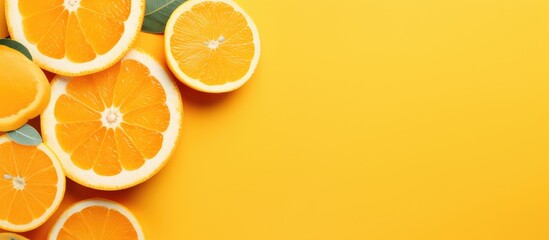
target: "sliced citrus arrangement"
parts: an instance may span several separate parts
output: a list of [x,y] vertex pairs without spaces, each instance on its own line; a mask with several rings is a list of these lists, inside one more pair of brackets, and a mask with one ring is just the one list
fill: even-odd
[[168,65],[176,77],[188,86],[200,91],[216,93],[232,91],[243,85],[252,75],[258,63],[260,54],[260,41],[258,31],[252,19],[235,3],[229,0],[189,0],[176,9],[167,22],[165,33],[165,48]]
[[61,166],[55,154],[43,143],[37,146],[24,146],[16,143],[11,140],[5,135],[0,137],[0,207],[0,228],[11,231],[18,232],[29,231],[43,224],[53,213],[59,206],[63,197],[65,189],[65,176]]
[[167,161],[172,155],[179,138],[183,111],[182,101],[178,88],[166,70],[155,60],[147,54],[133,50],[119,63],[108,69],[98,73],[74,78],[58,76],[52,81],[52,95],[50,103],[41,116],[41,122],[44,140],[58,154],[68,177],[85,186],[103,190],[115,190],[127,188],[138,184],[152,177]]
[[0,44],[0,131],[10,131],[18,128],[25,124],[28,120],[37,116],[42,112],[49,102],[50,94],[50,85],[45,75],[40,68],[24,55],[16,50]]
[[77,76],[97,72],[113,65],[121,59],[130,49],[141,27],[145,9],[145,0],[10,0],[6,0],[6,15],[10,36],[27,47],[39,66],[51,72],[69,76]]
[[6,23],[5,14],[5,10],[4,12],[5,6],[5,0],[0,0],[0,38],[3,38],[8,36],[9,35]]
[[0,233],[0,240],[29,240],[29,239],[14,233],[8,233],[4,232],[6,233]]
[[76,239],[83,240],[94,240],[98,239],[105,240],[144,240],[144,235],[140,226],[137,220],[131,212],[125,207],[115,202],[102,199],[89,199],[77,203],[67,209],[60,217],[52,229],[47,240],[72,240]]

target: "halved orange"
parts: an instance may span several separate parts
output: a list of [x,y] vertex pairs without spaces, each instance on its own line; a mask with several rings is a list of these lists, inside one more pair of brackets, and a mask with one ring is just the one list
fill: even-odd
[[231,0],[189,0],[177,8],[168,20],[165,32],[165,48],[168,65],[176,77],[188,86],[200,91],[216,93],[232,91],[238,88],[250,79],[258,63],[260,55],[260,41],[258,31],[253,21],[244,10]]
[[181,97],[178,88],[166,70],[155,60],[147,54],[133,49],[121,62],[106,70],[98,73],[79,77],[70,77],[56,76],[52,82],[52,97],[50,103],[41,116],[41,122],[44,141],[49,144],[59,156],[68,177],[87,187],[104,190],[115,190],[127,188],[138,184],[150,178],[164,166],[173,153],[179,138],[183,109]]
[[48,237],[48,240],[143,240],[144,236],[143,232],[136,218],[127,208],[122,205],[112,201],[103,199],[89,199],[77,203],[68,208],[60,217],[52,229]]
[[0,45],[0,131],[9,131],[14,130],[24,125],[28,120],[37,116],[42,112],[49,102],[51,89],[47,77],[39,67],[21,53],[4,45]]
[[129,50],[134,42],[142,24],[145,8],[145,0],[10,0],[6,0],[6,15],[10,36],[24,45],[28,48],[37,64],[48,71],[67,76],[77,76],[97,72],[113,65],[121,59]]
[[26,146],[20,145],[12,141],[4,134],[0,139],[0,228],[11,231],[18,232],[28,231],[38,227],[46,221],[59,206],[63,197],[65,189],[65,176],[61,166],[55,154],[43,143],[37,146]]

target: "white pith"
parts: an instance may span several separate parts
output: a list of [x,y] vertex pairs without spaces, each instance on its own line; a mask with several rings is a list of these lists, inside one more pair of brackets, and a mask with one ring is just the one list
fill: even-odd
[[80,5],[80,0],[65,0],[63,6],[64,4],[65,9],[66,9],[70,12],[76,12],[78,9]]
[[[92,61],[81,63],[72,62],[66,56],[61,59],[57,59],[44,55],[39,51],[37,46],[29,42],[24,35],[24,30],[22,26],[22,18],[18,4],[19,0],[6,0],[6,17],[11,37],[24,45],[30,52],[35,62],[42,68],[55,73],[70,76],[83,75],[101,71],[117,63],[129,50],[130,45],[135,41],[142,25],[145,8],[145,0],[132,0],[130,15],[124,24],[125,30],[120,39],[108,52],[102,55],[98,55]],[[79,6],[80,0],[65,0],[64,5],[67,11],[75,11]],[[74,6],[69,4],[74,1]]]
[[[46,154],[52,162],[54,168],[56,172],[57,178],[57,191],[54,199],[48,209],[40,216],[34,218],[31,222],[24,224],[14,224],[5,220],[0,219],[0,228],[10,231],[16,232],[20,232],[29,231],[34,229],[38,227],[48,220],[55,211],[60,205],[64,195],[65,189],[65,176],[63,172],[62,167],[58,160],[57,156],[44,144],[39,144],[36,148]],[[14,176],[15,174],[4,173],[2,179],[14,181],[19,178],[23,179],[25,176]],[[5,143],[11,141],[6,135],[0,137],[0,145]],[[14,189],[18,185],[20,183],[14,183]],[[21,189],[17,191],[24,191],[24,189]]]
[[[240,87],[250,79],[254,72],[259,62],[261,48],[259,34],[256,26],[254,22],[245,11],[234,2],[230,0],[190,0],[185,2],[174,11],[166,24],[165,33],[165,42],[166,56],[169,67],[175,74],[184,83],[190,87],[200,91],[215,93],[227,92],[232,91]],[[252,31],[254,42],[255,54],[250,64],[250,67],[248,71],[241,79],[220,85],[209,85],[205,84],[198,79],[193,78],[184,73],[179,67],[171,51],[171,38],[174,33],[174,26],[179,16],[183,13],[191,10],[193,6],[205,2],[222,2],[228,4],[234,8],[234,10],[242,14],[247,21],[248,25]],[[217,41],[212,39],[204,44],[209,48],[215,50],[225,39],[222,35]]]
[[144,234],[140,225],[135,216],[125,207],[115,202],[109,200],[99,199],[89,199],[76,203],[63,212],[53,227],[48,237],[49,240],[58,240],[58,235],[67,220],[74,214],[80,212],[85,209],[89,207],[98,206],[103,207],[114,210],[120,213],[126,217],[130,222],[133,226],[137,234],[138,240],[144,240]]
[[68,177],[82,185],[97,189],[106,190],[117,190],[131,187],[143,182],[151,177],[163,167],[171,156],[178,141],[181,127],[183,108],[179,91],[174,82],[166,71],[158,62],[148,55],[136,50],[132,50],[125,56],[123,60],[130,59],[138,61],[149,68],[151,75],[155,77],[164,88],[166,96],[166,104],[170,112],[170,122],[168,127],[163,133],[163,139],[162,146],[156,155],[150,159],[146,159],[144,164],[136,170],[128,170],[124,169],[116,175],[112,176],[105,176],[99,175],[92,169],[87,170],[79,167],[72,162],[70,153],[65,152],[60,145],[55,136],[55,127],[57,123],[54,113],[55,104],[60,96],[66,93],[66,87],[71,78],[63,76],[56,76],[52,82],[52,91],[50,103],[42,114],[41,119],[42,131],[44,140],[58,155]]

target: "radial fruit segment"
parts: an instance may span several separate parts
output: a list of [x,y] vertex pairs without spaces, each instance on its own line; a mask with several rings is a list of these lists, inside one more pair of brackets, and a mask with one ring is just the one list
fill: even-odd
[[0,228],[16,232],[29,231],[39,226],[47,220],[60,205],[65,189],[65,176],[55,154],[44,144],[37,146],[23,146],[12,141],[5,135],[0,137],[0,207],[0,224]]
[[144,0],[7,0],[7,14],[8,26],[12,37],[23,44],[28,48],[38,64],[43,68],[55,73],[72,76],[88,74],[99,71],[113,65],[128,51],[135,40],[143,19],[144,11]]
[[134,215],[125,207],[117,203],[108,200],[100,199],[89,199],[77,203],[67,209],[61,216],[52,229],[48,238],[50,240],[71,240],[75,239],[84,240],[94,240],[98,239],[105,240],[144,240],[144,235],[138,222]]
[[45,140],[57,151],[69,177],[81,184],[97,189],[114,190],[133,186],[149,178],[161,168],[172,154],[178,139],[182,117],[182,103],[177,87],[166,71],[151,56],[137,51],[133,51],[119,63],[108,69],[98,73],[74,78],[57,76],[52,83],[52,101],[42,116],[42,125]]
[[174,11],[167,24],[165,41],[167,61],[174,74],[182,81],[195,89],[207,92],[225,92],[234,90],[244,84],[252,75],[257,65],[260,54],[260,43],[258,31],[252,19],[234,2],[227,0],[191,0],[184,3]]

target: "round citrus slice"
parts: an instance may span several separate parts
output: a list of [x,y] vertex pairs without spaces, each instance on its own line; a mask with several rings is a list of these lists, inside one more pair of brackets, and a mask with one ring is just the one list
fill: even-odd
[[21,53],[4,45],[0,45],[0,131],[10,131],[18,128],[25,124],[28,120],[37,116],[42,112],[49,102],[50,94],[50,86],[47,78],[40,68],[25,56]]
[[63,213],[53,227],[49,235],[48,240],[72,240],[76,239],[83,240],[93,240],[97,239],[106,240],[143,240],[144,236],[143,232],[135,216],[125,207],[115,202],[102,199],[88,199],[74,204]]
[[148,179],[162,168],[172,155],[179,138],[183,110],[181,97],[178,88],[166,70],[155,60],[147,54],[133,49],[121,62],[106,70],[98,73],[79,77],[70,77],[56,76],[52,82],[52,97],[50,103],[41,116],[41,122],[44,140],[58,154],[68,177],[85,186],[102,190],[115,190],[127,188],[138,184]]
[[190,87],[200,91],[215,93],[232,91],[238,88],[250,79],[258,63],[260,54],[260,41],[258,31],[252,19],[235,3],[229,0],[189,0],[178,7],[172,14],[167,23],[165,33],[165,48],[168,65],[176,77]]
[[119,61],[129,50],[141,28],[145,9],[145,0],[6,0],[6,15],[9,31],[12,38],[20,42],[28,48],[37,64],[48,71],[67,76],[77,76],[97,72],[113,65]]
[[46,221],[54,212],[59,206],[63,197],[65,189],[65,177],[60,164],[55,154],[43,143],[37,146],[24,146],[11,141],[6,135],[0,136],[0,207],[0,228],[11,231],[18,232],[28,231],[38,227]]
[[0,233],[0,240],[29,240],[29,239],[14,233]]

